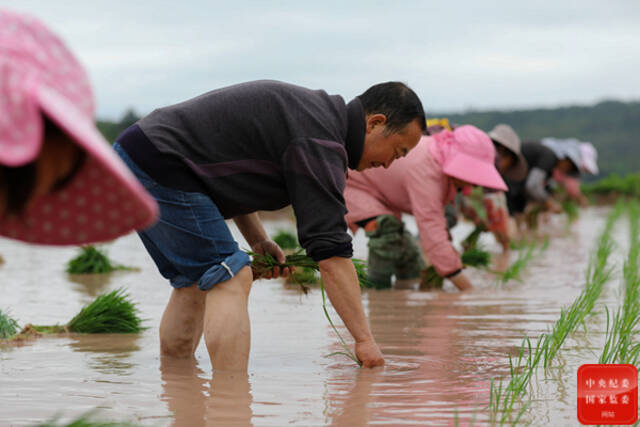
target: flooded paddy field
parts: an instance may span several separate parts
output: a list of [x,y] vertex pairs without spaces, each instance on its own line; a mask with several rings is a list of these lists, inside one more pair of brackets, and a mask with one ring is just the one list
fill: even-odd
[[[523,272],[522,279],[497,286],[494,274],[474,269],[470,274],[475,290],[459,294],[449,282],[441,292],[423,292],[416,290],[364,290],[363,301],[375,336],[385,356],[386,367],[371,370],[359,368],[343,356],[324,357],[340,348],[338,340],[323,314],[321,292],[315,287],[306,295],[278,280],[254,282],[249,304],[252,326],[252,347],[248,375],[213,373],[204,343],[199,346],[195,362],[162,360],[159,355],[158,326],[171,289],[157,271],[136,235],[130,235],[104,246],[114,262],[140,268],[96,277],[71,276],[64,272],[66,263],[77,254],[77,249],[28,246],[4,239],[0,240],[0,253],[6,261],[0,267],[0,309],[8,309],[20,325],[65,323],[98,295],[124,286],[138,305],[146,330],[138,335],[70,335],[40,338],[17,346],[0,346],[0,425],[29,426],[59,415],[66,421],[97,408],[100,419],[156,426],[271,426],[452,425],[487,424],[490,382],[509,375],[508,354],[515,355],[525,335],[533,340],[550,329],[563,308],[570,305],[585,287],[585,272],[610,208],[594,207],[581,210],[580,218],[568,228],[561,216],[541,228],[552,235],[547,249],[537,254]],[[613,237],[617,244],[609,263],[619,266],[582,326],[568,337],[549,370],[537,369],[526,394],[531,403],[521,419],[534,425],[580,426],[576,416],[576,370],[583,363],[597,363],[605,339],[606,321],[604,306],[619,306],[621,266],[629,244],[627,220],[623,215],[614,228]],[[271,234],[280,228],[294,229],[286,217],[264,221]],[[361,231],[355,237],[355,256],[366,258],[366,239]],[[472,228],[464,222],[453,229],[454,241],[460,241]],[[482,236],[485,245],[497,255],[499,246],[488,236]],[[331,316],[345,338],[349,335],[331,308]],[[233,227],[243,249],[249,247]],[[408,225],[415,233],[415,224],[407,217]]]

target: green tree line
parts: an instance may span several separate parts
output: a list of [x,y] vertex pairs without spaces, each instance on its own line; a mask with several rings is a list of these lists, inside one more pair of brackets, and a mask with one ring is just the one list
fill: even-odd
[[599,154],[598,162],[601,172],[598,178],[605,177],[612,173],[623,175],[640,170],[638,159],[640,159],[640,102],[624,102],[609,100],[590,106],[576,106],[506,111],[469,111],[464,113],[435,115],[435,117],[448,117],[454,124],[472,124],[486,131],[499,123],[506,123],[512,126],[523,140],[537,140],[545,137],[568,138],[575,138],[593,143]]
[[[575,138],[593,143],[599,154],[600,179],[614,173],[623,175],[640,170],[639,164],[640,154],[640,102],[603,101],[591,106],[576,106],[506,111],[468,111],[463,113],[445,114],[428,114],[428,117],[446,117],[456,124],[472,124],[486,131],[499,123],[506,123],[512,126],[524,141],[535,140],[546,137],[567,138]],[[119,121],[98,120],[98,127],[111,144],[122,131],[139,119],[135,111],[128,109]]]

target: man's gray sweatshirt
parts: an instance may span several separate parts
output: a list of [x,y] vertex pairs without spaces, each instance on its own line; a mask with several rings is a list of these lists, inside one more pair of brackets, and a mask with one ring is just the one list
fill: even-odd
[[185,191],[199,191],[209,195],[226,219],[260,210],[275,210],[292,204],[296,216],[299,242],[316,262],[334,256],[348,257],[352,255],[351,238],[348,234],[345,220],[346,208],[344,196],[347,168],[356,169],[363,152],[365,132],[365,115],[358,97],[346,105],[342,97],[277,81],[255,81],[218,89],[178,104],[158,109],[139,121],[137,132],[126,132],[118,139],[121,145],[138,165],[161,185]]

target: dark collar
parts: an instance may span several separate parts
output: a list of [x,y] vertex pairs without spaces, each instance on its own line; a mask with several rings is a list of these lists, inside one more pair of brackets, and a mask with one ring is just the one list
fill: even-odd
[[348,165],[350,169],[357,169],[364,150],[365,130],[365,114],[360,100],[356,97],[347,104],[347,113],[348,125],[347,134],[345,142],[345,146],[348,157]]

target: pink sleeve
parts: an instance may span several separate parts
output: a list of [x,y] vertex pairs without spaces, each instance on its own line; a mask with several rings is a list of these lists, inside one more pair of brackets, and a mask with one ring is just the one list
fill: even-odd
[[405,178],[413,214],[417,222],[422,248],[424,252],[439,274],[444,277],[462,268],[461,260],[448,238],[448,231],[442,201],[444,197],[442,180],[447,178],[438,171],[429,171],[429,166],[423,164],[416,167],[408,168]]

